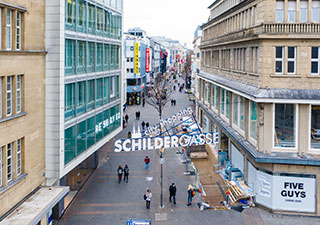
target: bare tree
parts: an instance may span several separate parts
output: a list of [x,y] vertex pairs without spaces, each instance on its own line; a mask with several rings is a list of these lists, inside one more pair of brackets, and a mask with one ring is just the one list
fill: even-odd
[[168,73],[162,74],[158,73],[155,79],[154,85],[150,87],[147,93],[147,95],[146,102],[153,107],[159,112],[159,117],[161,121],[163,110],[168,101],[171,100],[171,97],[173,93],[172,84],[170,81],[170,78]]

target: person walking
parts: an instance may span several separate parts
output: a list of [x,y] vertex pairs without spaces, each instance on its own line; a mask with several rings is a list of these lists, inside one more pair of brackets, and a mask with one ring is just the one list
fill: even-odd
[[172,183],[169,188],[169,193],[170,195],[169,200],[171,203],[173,197],[173,203],[176,204],[176,197],[175,199],[177,189],[176,188],[175,184],[173,183]]
[[176,104],[176,100],[174,100],[174,107]]
[[130,139],[132,136],[131,131],[128,131],[128,138]]
[[142,106],[144,107],[145,105],[145,98],[143,98]]
[[140,120],[140,111],[136,112],[138,113],[138,120]]
[[146,129],[149,128],[149,122],[147,122],[146,125]]
[[128,183],[129,169],[127,163],[124,168],[124,180],[123,178],[124,182],[126,181],[126,183]]
[[135,114],[136,116],[136,120],[138,120],[138,112],[137,110]]
[[148,170],[149,169],[150,159],[147,155],[144,160],[145,164],[145,170]]
[[117,171],[118,175],[118,182],[120,183],[122,179],[123,169],[121,165],[120,164]]
[[145,123],[146,122],[142,121],[141,126],[142,126],[142,130],[146,129],[145,128]]
[[188,196],[188,202],[187,206],[190,206],[192,203],[192,198],[194,197],[195,193],[195,192],[193,187],[190,183],[187,190]]
[[149,209],[150,209],[150,206],[152,195],[151,191],[148,189],[144,197],[146,202],[146,208]]
[[125,116],[125,120],[127,124],[128,122],[129,117],[127,113]]

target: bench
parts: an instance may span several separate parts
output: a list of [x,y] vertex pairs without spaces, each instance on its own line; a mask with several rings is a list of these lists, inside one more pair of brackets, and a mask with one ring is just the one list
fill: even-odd
[[190,158],[199,159],[206,159],[208,156],[207,152],[191,152],[190,154]]

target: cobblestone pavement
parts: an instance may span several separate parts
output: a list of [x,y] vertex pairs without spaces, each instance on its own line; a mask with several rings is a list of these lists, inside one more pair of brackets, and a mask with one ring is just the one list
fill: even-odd
[[[319,219],[309,217],[287,216],[276,216],[258,208],[250,209],[245,210],[241,213],[231,210],[210,210],[200,211],[195,203],[200,200],[198,196],[195,197],[194,202],[191,206],[187,206],[187,194],[186,190],[188,185],[194,183],[195,177],[184,175],[185,170],[185,166],[182,162],[182,156],[176,153],[174,149],[166,149],[164,153],[163,178],[163,193],[164,207],[160,209],[160,172],[159,153],[156,151],[145,151],[125,152],[117,153],[113,152],[113,142],[111,141],[99,149],[100,164],[76,197],[59,222],[58,225],[82,225],[86,224],[99,225],[125,225],[127,219],[151,219],[153,225],[212,225],[217,224],[232,225],[234,224],[239,225],[243,224],[250,225],[311,224],[320,224]],[[137,110],[141,110],[141,117],[140,121],[148,122],[152,125],[157,123],[159,117],[157,111],[147,104],[144,107],[140,106],[129,106],[126,112],[129,116],[129,125],[114,139],[126,138],[128,131],[132,129],[133,123],[137,122],[134,117]],[[177,106],[170,106],[170,101],[166,107],[163,114],[163,119],[191,105],[186,94],[177,92],[173,95],[177,102]],[[123,165],[128,164],[130,169],[129,182],[127,183],[122,182],[118,184],[116,171],[119,164]],[[177,204],[175,205],[169,202],[168,187],[173,181],[177,187]],[[143,195],[148,188],[152,191],[153,197],[150,210],[146,209]],[[150,169],[145,172],[143,159],[147,155],[151,158]]]

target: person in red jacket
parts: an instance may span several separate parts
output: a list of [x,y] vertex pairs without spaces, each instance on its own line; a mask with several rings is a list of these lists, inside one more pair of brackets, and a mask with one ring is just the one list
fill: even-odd
[[148,170],[149,169],[150,159],[147,155],[144,160],[145,164],[145,170]]

